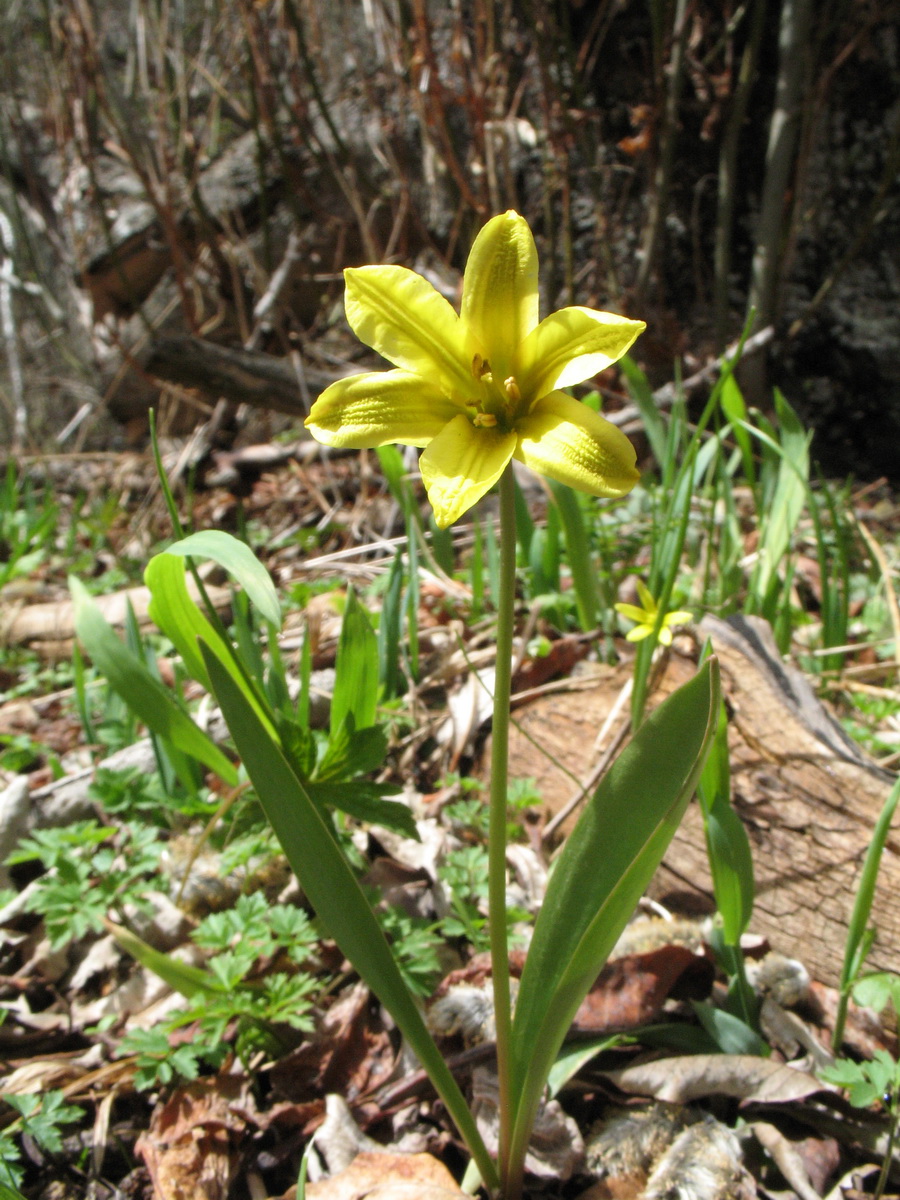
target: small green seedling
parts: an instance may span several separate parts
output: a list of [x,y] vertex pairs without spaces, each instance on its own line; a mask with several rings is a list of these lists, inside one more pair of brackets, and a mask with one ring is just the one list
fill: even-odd
[[[888,1118],[888,1140],[873,1199],[881,1200],[889,1177],[900,1119],[900,1065],[886,1049],[878,1049],[869,1061],[858,1062],[843,1057],[819,1073],[825,1081],[847,1089],[849,1102],[856,1108],[867,1108],[880,1103]],[[895,1021],[900,1033],[900,976],[886,972],[871,973],[858,980],[852,989],[853,998],[858,1004],[883,1012],[889,1005],[893,1008]]]

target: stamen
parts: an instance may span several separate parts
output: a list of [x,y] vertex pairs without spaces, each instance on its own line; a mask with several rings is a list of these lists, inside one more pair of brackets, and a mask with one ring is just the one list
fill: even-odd
[[472,367],[473,374],[476,379],[481,379],[490,374],[491,369],[489,361],[485,359],[478,353],[473,356]]
[[487,412],[476,412],[472,422],[475,427],[480,427],[491,428],[497,426],[497,418],[494,414]]
[[517,404],[521,399],[521,394],[516,381],[515,377],[511,376],[504,381],[504,391],[508,399]]

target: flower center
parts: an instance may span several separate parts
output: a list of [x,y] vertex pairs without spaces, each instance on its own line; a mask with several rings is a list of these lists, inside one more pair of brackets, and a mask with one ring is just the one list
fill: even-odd
[[473,375],[482,386],[482,395],[480,399],[466,406],[473,426],[488,428],[498,427],[508,433],[514,426],[521,399],[521,394],[515,377],[511,376],[502,382],[495,381],[489,361],[476,352],[472,364]]

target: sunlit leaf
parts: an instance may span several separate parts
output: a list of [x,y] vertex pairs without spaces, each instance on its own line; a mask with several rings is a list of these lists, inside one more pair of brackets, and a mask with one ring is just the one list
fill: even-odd
[[237,784],[237,772],[226,756],[177,704],[173,696],[149,671],[142,661],[132,654],[117,636],[79,580],[70,577],[69,584],[73,602],[77,635],[98,670],[105,676],[110,686],[149,729],[204,764],[233,786]]

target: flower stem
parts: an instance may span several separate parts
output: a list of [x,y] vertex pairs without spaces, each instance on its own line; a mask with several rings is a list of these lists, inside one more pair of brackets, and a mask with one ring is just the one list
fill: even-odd
[[501,477],[499,485],[500,511],[500,567],[496,643],[496,672],[493,709],[490,794],[488,888],[490,944],[495,1015],[497,1068],[499,1095],[499,1168],[504,1198],[506,1189],[512,1115],[509,1054],[511,1019],[510,986],[506,909],[506,846],[510,705],[516,578],[516,527],[514,477],[511,462]]

